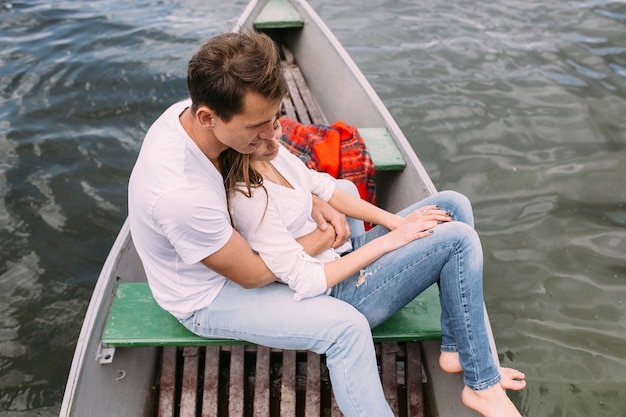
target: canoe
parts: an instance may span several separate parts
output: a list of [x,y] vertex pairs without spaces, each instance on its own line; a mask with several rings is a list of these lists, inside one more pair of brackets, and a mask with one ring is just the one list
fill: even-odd
[[[288,50],[297,64],[319,111],[318,116],[325,122],[340,120],[361,128],[385,128],[406,165],[403,169],[377,170],[376,176],[378,204],[390,211],[398,211],[418,199],[433,194],[436,189],[420,161],[399,127],[367,80],[332,33],[309,5],[302,0],[252,0],[245,9],[233,30],[248,30],[261,29],[272,36]],[[157,376],[161,371],[162,347],[151,346],[117,349],[112,363],[101,365],[101,338],[113,299],[120,282],[146,283],[146,276],[133,244],[127,220],[123,225],[102,268],[89,305],[77,343],[60,412],[61,417],[149,416],[156,415],[155,402]],[[438,366],[439,341],[421,341],[421,355],[425,385],[426,416],[453,417],[467,417],[478,415],[460,404],[460,392],[463,384],[460,376],[441,373]],[[289,6],[286,16],[281,17],[286,27],[267,26],[257,23],[267,18],[268,4],[284,3]],[[489,324],[493,357],[498,362]],[[276,16],[269,16],[269,20],[276,20]]]

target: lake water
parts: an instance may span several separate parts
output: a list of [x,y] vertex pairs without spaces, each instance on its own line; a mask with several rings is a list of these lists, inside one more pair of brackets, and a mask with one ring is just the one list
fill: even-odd
[[[438,188],[460,190],[472,199],[485,252],[485,295],[501,362],[525,371],[529,385],[524,392],[510,394],[524,415],[559,417],[625,416],[626,400],[626,2],[615,0],[496,0],[488,2],[457,0],[419,2],[407,0],[310,0],[355,60],[403,129]],[[98,272],[126,215],[126,183],[145,131],[165,107],[186,95],[184,80],[186,63],[201,42],[213,34],[229,30],[247,2],[182,0],[86,1],[0,0],[0,417],[57,416],[74,347]]]

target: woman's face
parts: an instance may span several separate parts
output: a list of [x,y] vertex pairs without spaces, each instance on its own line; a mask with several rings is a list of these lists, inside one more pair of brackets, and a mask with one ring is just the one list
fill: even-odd
[[280,124],[277,119],[274,126],[274,133],[273,138],[263,139],[259,146],[252,152],[251,157],[251,161],[271,161],[277,156],[280,145],[280,138],[282,134],[282,129]]

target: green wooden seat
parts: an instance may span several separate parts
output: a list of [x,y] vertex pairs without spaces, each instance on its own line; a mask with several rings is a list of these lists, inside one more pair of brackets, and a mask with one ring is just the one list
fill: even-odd
[[[198,346],[248,344],[247,342],[228,339],[204,338],[191,333],[170,314],[161,308],[154,299],[147,283],[122,283],[118,286],[102,336],[102,344],[103,348],[153,346]],[[375,342],[436,340],[441,338],[440,321],[440,307],[437,286],[432,286],[384,323],[372,330]]]
[[174,346],[196,346],[242,344],[247,344],[241,341],[225,339],[211,339],[203,338],[192,333],[179,323],[177,319],[159,306],[155,300],[147,283],[119,283],[102,336],[102,346],[108,347]]
[[268,2],[259,14],[254,22],[254,28],[258,30],[293,28],[298,28],[303,26],[304,22],[296,10],[285,0],[269,0]]
[[406,163],[400,151],[394,142],[387,129],[383,127],[375,127],[373,128],[358,128],[358,132],[363,139],[377,171],[393,171],[402,170],[406,167]]

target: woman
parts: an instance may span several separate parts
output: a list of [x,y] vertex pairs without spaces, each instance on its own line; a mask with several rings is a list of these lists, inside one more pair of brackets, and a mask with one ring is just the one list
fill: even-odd
[[[396,214],[387,212],[336,187],[335,180],[328,175],[309,170],[302,162],[279,144],[281,132],[278,119],[274,124],[275,134],[273,138],[264,140],[252,154],[244,155],[230,149],[220,154],[220,165],[224,179],[233,224],[276,276],[294,290],[294,299],[299,300],[324,294],[346,301],[363,313],[372,328],[383,322],[435,282],[440,286],[442,337],[440,364],[445,372],[463,372],[465,385],[462,394],[464,404],[486,416],[521,416],[506,394],[504,389],[522,389],[525,385],[523,373],[510,369],[498,369],[491,356],[484,318],[482,288],[482,251],[479,239],[473,227],[473,215],[468,199],[455,192],[440,192]],[[331,249],[318,254],[307,254],[296,239],[311,232],[318,225],[310,218],[312,193],[346,215],[377,225],[366,233],[351,239],[352,251],[341,256]]]

